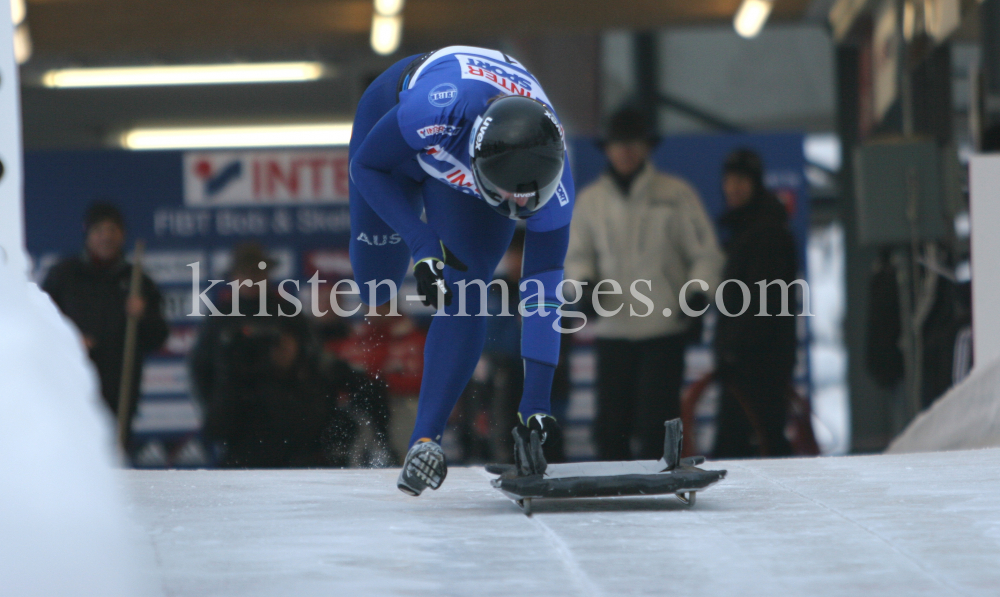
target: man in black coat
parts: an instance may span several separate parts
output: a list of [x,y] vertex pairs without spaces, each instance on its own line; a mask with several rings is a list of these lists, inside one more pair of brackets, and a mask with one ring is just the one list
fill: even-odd
[[132,265],[124,259],[125,225],[121,212],[113,204],[97,202],[85,214],[85,246],[83,254],[65,259],[54,266],[47,275],[43,287],[59,308],[77,327],[99,375],[103,399],[113,413],[117,414],[123,362],[126,322],[129,315],[139,316],[137,351],[132,379],[130,420],[136,412],[144,357],[162,346],[168,335],[168,328],[162,312],[162,298],[154,282],[144,273],[142,277],[141,297],[129,297]]
[[[714,344],[717,377],[722,386],[713,457],[776,456],[792,454],[792,448],[784,433],[788,406],[787,399],[796,359],[796,313],[795,286],[788,290],[788,316],[781,316],[783,290],[779,284],[768,284],[766,294],[768,317],[760,316],[760,281],[793,283],[797,273],[796,245],[788,226],[787,212],[778,199],[764,187],[761,157],[751,150],[741,149],[730,154],[723,167],[723,189],[728,209],[720,223],[730,233],[725,248],[727,260],[722,279],[743,282],[749,289],[749,304],[742,314],[731,317],[721,313],[716,327]],[[744,292],[736,282],[725,283],[722,299],[727,312],[737,315],[744,306]]]

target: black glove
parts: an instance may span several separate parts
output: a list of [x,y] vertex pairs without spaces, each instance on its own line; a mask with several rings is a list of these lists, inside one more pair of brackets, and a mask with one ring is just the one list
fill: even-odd
[[547,467],[547,462],[542,445],[551,440],[554,442],[557,434],[561,434],[561,430],[557,423],[555,418],[550,415],[537,414],[529,417],[527,424],[519,424],[512,431],[514,442],[514,456],[516,473],[520,476],[539,475],[544,473]]
[[468,270],[467,266],[445,247],[441,242],[442,258],[431,257],[420,260],[414,265],[414,275],[416,279],[418,292],[422,297],[423,304],[438,309],[438,296],[440,291],[444,298],[444,305],[449,306],[452,301],[452,292],[443,275],[443,270],[446,265],[464,273]]

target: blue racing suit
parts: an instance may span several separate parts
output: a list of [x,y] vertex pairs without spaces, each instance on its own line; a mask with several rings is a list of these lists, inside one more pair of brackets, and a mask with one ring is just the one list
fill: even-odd
[[[487,320],[477,315],[483,288],[472,281],[489,282],[512,237],[516,223],[493,210],[478,194],[471,171],[471,132],[493,97],[514,94],[529,96],[551,106],[537,81],[521,64],[501,52],[458,45],[400,61],[381,74],[362,95],[356,114],[350,146],[350,205],[351,231],[350,256],[356,282],[364,289],[366,283],[391,280],[398,289],[412,260],[441,257],[441,242],[469,268],[463,273],[446,266],[443,276],[454,290],[459,280],[465,280],[465,301],[454,301],[431,323],[424,351],[424,371],[412,444],[423,437],[439,442],[450,414],[471,376],[483,350]],[[525,384],[519,411],[522,417],[550,412],[549,398],[559,347],[556,288],[562,278],[575,193],[569,166],[565,168],[558,191],[540,211],[528,218],[521,278],[522,296],[528,298],[522,325],[522,355],[525,365]],[[376,287],[375,302],[380,304],[392,298],[389,284]],[[470,316],[456,316],[462,302]]]

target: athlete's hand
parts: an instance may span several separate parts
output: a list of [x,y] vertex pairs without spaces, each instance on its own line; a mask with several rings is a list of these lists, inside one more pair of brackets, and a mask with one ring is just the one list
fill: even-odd
[[444,306],[449,306],[452,301],[453,292],[445,280],[443,273],[444,267],[448,266],[463,272],[467,271],[467,266],[452,253],[441,242],[442,258],[431,257],[423,259],[417,262],[414,267],[414,275],[416,279],[418,292],[422,297],[423,304],[434,308],[439,308],[439,297],[443,298]]

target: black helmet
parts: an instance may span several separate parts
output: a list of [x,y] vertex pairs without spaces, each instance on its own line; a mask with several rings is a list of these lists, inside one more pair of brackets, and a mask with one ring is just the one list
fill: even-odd
[[560,183],[564,165],[565,151],[564,134],[553,113],[545,104],[529,98],[518,96],[508,96],[493,101],[474,127],[471,141],[471,165],[476,184],[483,198],[498,212],[512,219],[527,218],[542,208],[551,198]]

